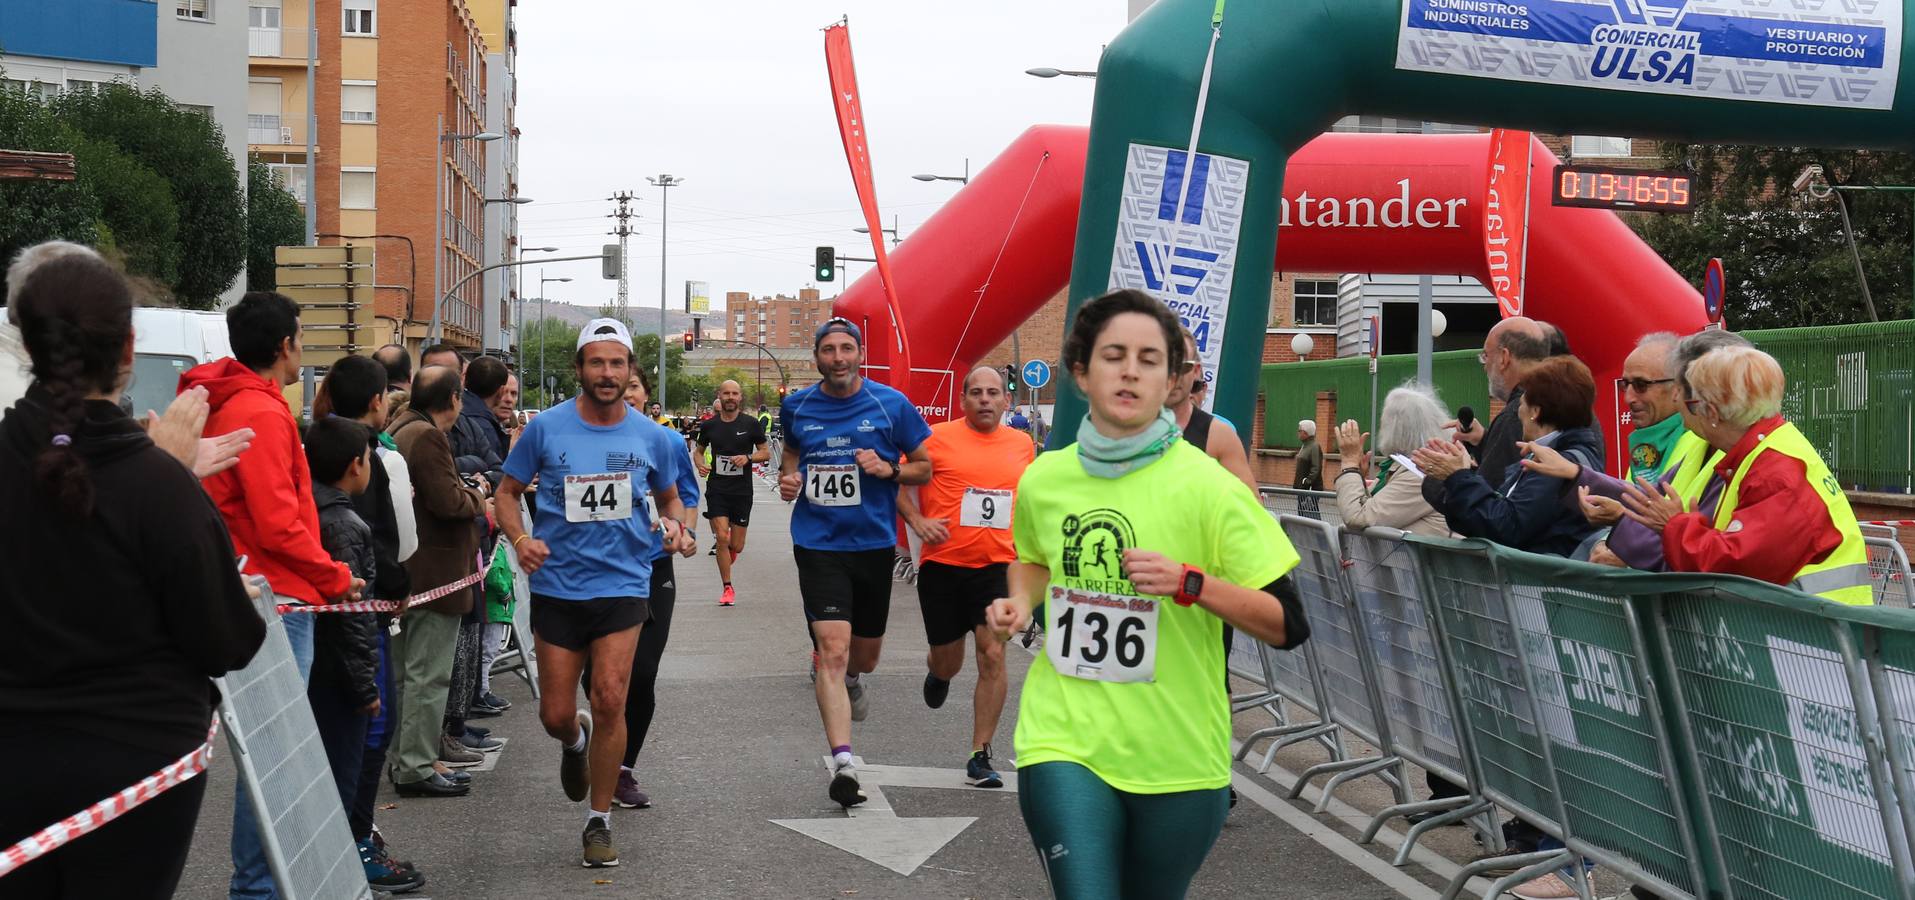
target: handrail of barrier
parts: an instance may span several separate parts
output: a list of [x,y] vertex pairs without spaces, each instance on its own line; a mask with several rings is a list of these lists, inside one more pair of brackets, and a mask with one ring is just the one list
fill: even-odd
[[1325,811],[1338,785],[1374,774],[1390,787],[1398,803],[1409,802],[1402,759],[1387,750],[1394,745],[1389,720],[1373,673],[1377,670],[1364,622],[1356,609],[1336,528],[1322,521],[1294,515],[1283,515],[1278,520],[1302,560],[1292,575],[1312,625],[1312,644],[1316,645],[1317,675],[1328,701],[1326,718],[1339,730],[1380,749],[1375,758],[1337,758],[1309,767],[1299,775],[1287,794],[1294,800],[1317,775],[1329,774],[1315,811]]
[[1902,544],[1893,537],[1893,529],[1888,537],[1866,536],[1864,541],[1867,552],[1874,600],[1877,605],[1905,608],[1911,607],[1911,591],[1915,591],[1911,584],[1915,577],[1911,574],[1910,561]]

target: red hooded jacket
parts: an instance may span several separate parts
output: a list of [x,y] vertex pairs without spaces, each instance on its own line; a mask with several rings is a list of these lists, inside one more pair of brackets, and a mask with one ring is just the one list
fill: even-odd
[[320,542],[317,512],[308,465],[296,423],[279,387],[230,357],[192,368],[181,375],[178,389],[183,391],[197,385],[208,389],[210,413],[203,433],[218,436],[248,426],[256,432],[250,448],[239,457],[238,465],[202,481],[230,531],[236,553],[246,555],[245,573],[265,577],[276,595],[318,605],[349,591],[352,575],[344,563],[333,561]]

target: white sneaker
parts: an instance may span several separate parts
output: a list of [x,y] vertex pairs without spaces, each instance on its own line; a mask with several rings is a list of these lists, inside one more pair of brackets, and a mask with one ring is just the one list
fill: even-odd
[[862,679],[857,682],[845,685],[851,708],[851,720],[855,722],[861,722],[865,720],[868,714],[870,705]]
[[1508,893],[1522,900],[1568,900],[1579,896],[1575,888],[1556,872],[1551,872],[1512,888]]

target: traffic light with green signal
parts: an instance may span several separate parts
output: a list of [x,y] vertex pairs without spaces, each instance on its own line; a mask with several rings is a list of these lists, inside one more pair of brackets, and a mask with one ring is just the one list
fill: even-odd
[[1018,375],[1018,370],[1014,365],[1006,364],[1003,369],[1005,376],[1005,386],[1007,393],[1015,393],[1019,390]]
[[836,279],[835,253],[835,247],[821,246],[815,248],[815,277],[818,282],[830,282]]

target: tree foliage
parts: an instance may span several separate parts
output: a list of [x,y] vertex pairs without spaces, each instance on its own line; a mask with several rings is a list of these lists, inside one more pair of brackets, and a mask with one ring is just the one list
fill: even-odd
[[[5,267],[23,248],[48,240],[61,239],[90,244],[99,242],[100,203],[83,180],[67,182],[45,181],[20,181],[0,182],[0,267]],[[15,150],[51,152],[74,152],[75,136],[61,126],[59,120],[36,99],[17,92],[0,90],[0,147]]]
[[178,272],[169,285],[182,306],[210,309],[246,262],[246,208],[235,164],[218,126],[202,113],[182,110],[158,90],[144,92],[116,83],[94,92],[72,91],[53,101],[52,111],[64,124],[93,141],[110,143],[123,154],[166,178],[177,212]]
[[276,248],[280,246],[296,246],[304,243],[305,233],[304,212],[292,194],[280,187],[274,179],[268,166],[256,157],[249,160],[247,199],[247,289],[257,291],[270,291],[276,288]]
[[[1633,227],[1667,262],[1699,285],[1708,258],[1722,257],[1728,284],[1725,316],[1729,326],[1739,330],[1869,321],[1836,198],[1819,199],[1796,192],[1791,185],[1808,164],[1822,164],[1829,184],[1839,186],[1915,185],[1915,157],[1907,153],[1664,143],[1660,148],[1666,165],[1695,173],[1697,202],[1694,213],[1634,217]],[[1910,255],[1915,252],[1915,192],[1839,191],[1847,205],[1867,282],[1880,319],[1908,318],[1915,275]]]
[[144,276],[161,285],[172,286],[178,281],[181,255],[178,212],[168,180],[106,141],[76,137],[75,149],[78,177],[99,200],[99,245],[102,250],[121,259],[129,274]]

